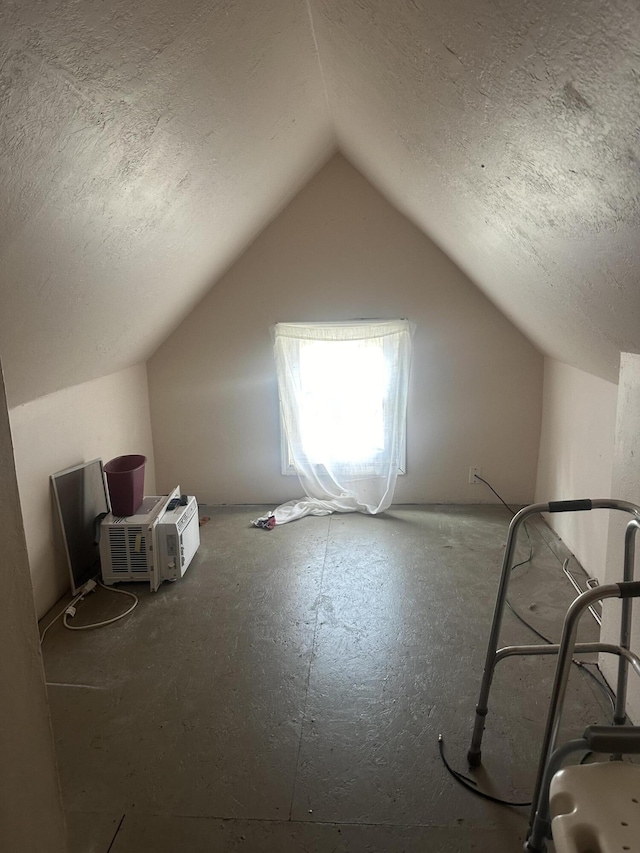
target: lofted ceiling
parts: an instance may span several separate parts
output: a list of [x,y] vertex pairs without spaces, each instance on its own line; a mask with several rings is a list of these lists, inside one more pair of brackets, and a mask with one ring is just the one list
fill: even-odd
[[633,0],[411,0],[405,2],[314,0],[314,23],[336,131],[343,153],[399,208],[427,232],[543,352],[609,380],[617,381],[620,351],[640,352],[640,6]]
[[0,347],[11,406],[146,359],[241,252],[337,148],[400,210],[431,236],[542,351],[609,380],[616,380],[620,351],[640,352],[640,10],[635,1],[553,0],[219,0],[4,0],[0,14]]

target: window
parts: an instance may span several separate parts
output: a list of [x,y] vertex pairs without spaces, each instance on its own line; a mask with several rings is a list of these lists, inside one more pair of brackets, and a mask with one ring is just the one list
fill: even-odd
[[282,448],[282,473],[299,474],[301,467],[311,466],[316,470],[363,476],[379,476],[392,464],[396,473],[406,471],[406,390],[409,358],[410,324],[406,321],[364,321],[355,323],[311,324],[279,324],[274,328],[281,404]]

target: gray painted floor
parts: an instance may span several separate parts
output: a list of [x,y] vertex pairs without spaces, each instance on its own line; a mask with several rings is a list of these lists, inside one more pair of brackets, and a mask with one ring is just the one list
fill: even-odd
[[[438,757],[438,733],[444,733],[450,761],[463,772],[508,519],[505,508],[481,506],[400,506],[380,517],[349,515],[305,519],[268,532],[248,526],[264,507],[201,508],[212,519],[201,528],[202,548],[183,580],[152,594],[143,585],[127,586],[140,594],[140,605],[128,619],[99,631],[69,632],[56,623],[43,645],[47,675],[49,691],[72,853],[196,853],[243,850],[249,853],[433,851],[516,851],[521,849],[527,810],[499,807],[472,796],[449,778]],[[479,779],[485,789],[522,801],[530,794],[554,661],[530,658],[505,661],[496,675]],[[573,591],[559,569],[563,548],[542,523],[529,526],[534,561],[514,571],[511,600],[542,631],[556,639]],[[607,719],[607,700],[581,672],[574,670],[567,701],[566,734],[581,731],[587,724]],[[106,618],[121,605],[120,597],[99,589],[83,606],[76,619]],[[535,641],[529,631],[507,612],[502,643]],[[530,543],[523,541],[520,559],[528,557]],[[586,622],[586,635],[593,637],[595,624]]]

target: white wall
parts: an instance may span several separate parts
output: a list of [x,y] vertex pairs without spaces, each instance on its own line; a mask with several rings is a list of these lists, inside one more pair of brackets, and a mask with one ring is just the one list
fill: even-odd
[[32,594],[27,551],[20,505],[2,370],[0,366],[0,528],[2,532],[2,559],[0,563],[0,581],[2,588],[0,599],[0,727],[0,849],[4,851],[43,851],[61,853],[66,849],[64,820],[56,767],[42,661]]
[[[613,467],[612,487],[614,497],[640,505],[640,355],[623,352],[621,359]],[[624,530],[630,517],[621,513],[612,513],[609,528],[606,568],[606,583],[615,583],[622,580]],[[619,625],[620,603],[617,599],[604,603],[602,635],[603,641],[617,643],[619,638]],[[629,714],[636,724],[640,723],[640,679],[632,672],[629,676]],[[640,655],[640,605],[636,599],[633,604],[634,622],[632,628],[631,649]],[[611,684],[615,686],[617,662],[609,656],[602,656],[601,664],[604,672]],[[636,579],[640,579],[640,533],[636,541]]]
[[278,404],[269,326],[278,321],[409,317],[416,325],[408,420],[408,474],[399,479],[395,502],[479,502],[496,500],[482,485],[468,485],[468,466],[477,464],[508,501],[529,502],[533,497],[540,428],[543,360],[540,354],[429,239],[386,201],[343,157],[335,156],[251,246],[148,363],[151,409],[159,489],[178,482],[202,501],[215,503],[278,502],[301,494],[297,479],[280,475]]
[[[607,498],[612,496],[611,485],[618,386],[552,359],[545,358],[542,426],[535,500],[541,502],[579,498]],[[603,510],[583,513],[560,513],[547,516],[547,521],[564,541],[590,575],[604,581],[609,513]]]
[[60,541],[58,521],[54,513],[49,477],[54,472],[99,457],[106,461],[116,456],[129,453],[143,453],[148,459],[145,474],[145,493],[155,493],[155,473],[149,409],[146,367],[139,365],[120,372],[48,395],[12,409],[10,415],[15,447],[16,466],[36,608],[40,618],[69,588],[69,575]]

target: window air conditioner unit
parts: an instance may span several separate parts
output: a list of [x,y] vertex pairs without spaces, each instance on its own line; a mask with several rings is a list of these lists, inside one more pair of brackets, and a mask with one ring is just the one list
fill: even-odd
[[152,590],[156,592],[163,580],[174,581],[183,576],[190,564],[200,544],[199,523],[196,498],[192,496],[182,496],[178,485],[168,496],[147,496],[134,516],[117,517],[110,513],[102,520],[100,536],[100,553],[102,577],[105,586],[120,582],[149,582]]

